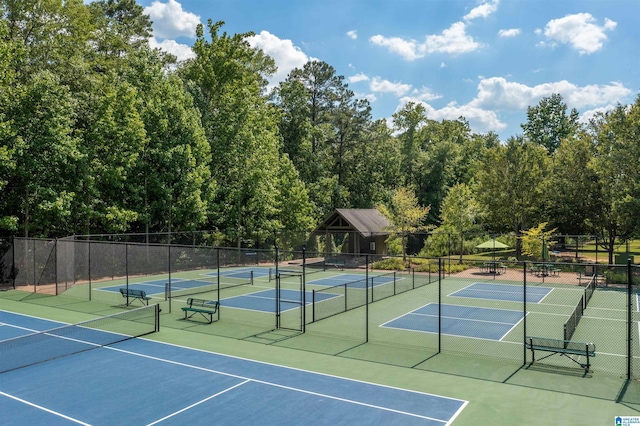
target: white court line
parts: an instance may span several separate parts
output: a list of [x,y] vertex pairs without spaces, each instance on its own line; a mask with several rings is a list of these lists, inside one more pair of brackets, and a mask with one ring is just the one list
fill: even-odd
[[[519,324],[523,321],[524,317],[520,318],[515,324],[507,322],[494,321],[475,319],[460,317],[455,317],[443,315],[442,318],[452,319],[464,321],[484,322],[485,323],[507,325],[513,325],[510,329],[498,339],[492,339],[463,335],[443,333],[444,335],[476,339],[479,340],[497,341],[502,342],[505,337]],[[397,330],[419,332],[434,334],[438,333],[422,330],[417,330],[398,327],[394,327],[386,325],[398,319],[408,315],[413,315],[437,318],[437,314],[427,314],[417,313],[418,310],[430,305],[438,305],[434,303],[429,303],[404,314],[403,314],[380,325],[378,327]],[[521,311],[472,306],[445,304],[448,306],[457,306],[465,308],[475,308],[514,312],[521,312]],[[526,315],[530,315],[528,311]],[[505,342],[508,343],[515,343],[513,342]]]
[[242,382],[221,391],[202,400],[183,408],[183,409],[179,410],[164,417],[153,422],[148,424],[147,426],[151,426],[161,422],[165,420],[175,416],[207,401],[225,393],[243,385],[250,382],[250,380],[246,380]]
[[[495,324],[508,325],[514,325],[513,323],[509,322],[494,321],[486,320],[471,318],[459,317],[442,315],[441,318],[453,319],[458,320],[465,321],[469,321],[483,323]],[[414,313],[410,313],[406,315],[412,315],[428,317],[438,318],[438,314],[430,314]],[[523,319],[521,319],[517,322],[519,322]]]
[[[265,381],[253,379],[238,375],[215,370],[207,368],[166,359],[139,353],[113,347],[105,347],[105,349],[112,350],[157,361],[185,367],[193,369],[240,379],[244,381],[241,385],[248,381],[293,391],[340,401],[362,406],[409,416],[439,422],[445,424],[451,420],[444,420],[421,415],[371,404],[361,402],[339,397],[317,392],[315,392]],[[453,398],[449,398],[436,395],[431,395],[445,399],[456,400],[467,403],[469,401],[464,401]],[[399,389],[408,392],[413,392],[408,390]],[[289,367],[280,367],[284,369]],[[344,380],[350,379],[340,378]]]
[[14,396],[1,391],[0,390],[0,395],[2,395],[9,398],[22,403],[44,411],[66,419],[75,423],[87,426],[91,426],[90,424],[86,423],[63,414],[47,408],[33,403],[23,399]]
[[[457,412],[447,421],[430,417],[374,405],[359,402],[291,387],[254,379],[197,366],[178,362],[129,351],[110,346],[103,347],[103,349],[112,350],[130,354],[132,355],[196,369],[258,383],[313,395],[322,396],[327,398],[397,413],[419,418],[436,421],[449,426],[453,421],[468,404],[469,401],[440,395],[431,393],[418,391],[364,381],[340,376],[276,364],[232,355],[225,354],[169,343],[150,340],[143,338],[137,338],[142,341],[148,341],[154,344],[158,344],[170,346],[192,351],[205,353],[232,359],[236,359],[257,364],[266,365],[282,369],[295,371],[357,383],[414,394],[429,396],[445,400],[457,401],[462,403]],[[3,311],[20,316],[25,316],[34,318],[43,319],[38,317],[16,313],[8,311]],[[50,321],[56,323],[72,325],[72,324],[54,321]],[[517,343],[515,342],[504,342],[507,343]]]

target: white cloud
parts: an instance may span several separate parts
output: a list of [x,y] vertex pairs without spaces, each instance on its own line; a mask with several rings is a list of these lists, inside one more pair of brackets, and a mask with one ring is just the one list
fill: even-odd
[[492,0],[494,1],[484,3],[474,8],[466,15],[462,18],[466,21],[469,21],[478,18],[485,18],[496,11],[500,0]]
[[183,61],[189,59],[195,58],[195,54],[192,50],[190,46],[183,44],[178,43],[174,40],[169,40],[169,39],[159,42],[153,37],[149,39],[149,46],[154,49],[157,48],[174,55],[177,57],[178,61]]
[[301,68],[311,59],[298,47],[293,45],[292,41],[287,39],[281,39],[267,31],[263,30],[260,33],[246,39],[252,47],[259,48],[275,60],[278,71],[269,80],[269,86],[275,86],[280,82],[285,80],[290,72],[295,68]]
[[435,108],[429,104],[415,97],[407,96],[400,99],[396,112],[402,109],[408,102],[412,102],[422,104],[425,109],[425,114],[427,118],[438,121],[445,120],[456,120],[463,116],[469,123],[473,131],[478,132],[498,131],[504,129],[508,126],[498,118],[497,114],[493,111],[477,107],[470,104],[462,105],[458,105],[454,102],[451,102],[446,106],[440,109]]
[[346,34],[349,38],[354,39],[354,40],[358,38],[357,31],[355,30],[351,30],[346,33]]
[[195,38],[196,27],[200,22],[199,16],[187,11],[183,10],[181,4],[174,0],[169,0],[165,3],[155,0],[152,4],[144,9],[144,13],[150,16],[152,22],[154,36],[160,38],[174,38],[184,36]]
[[365,99],[369,101],[370,103],[374,103],[377,99],[377,97],[372,93],[366,94],[362,93],[356,92],[355,91],[354,96],[357,99]]
[[370,80],[368,76],[363,73],[361,73],[348,77],[349,82],[352,83],[356,83],[364,81],[368,81]]
[[562,18],[552,20],[547,23],[544,30],[544,34],[549,41],[555,42],[569,45],[581,54],[590,54],[600,50],[607,39],[606,31],[611,31],[615,29],[617,25],[615,21],[605,18],[605,22],[603,26],[599,26],[593,23],[597,20],[590,13],[578,13],[580,14],[568,15]]
[[402,83],[397,83],[382,79],[378,77],[374,77],[370,83],[370,90],[375,92],[388,93],[392,93],[397,96],[401,96],[405,94],[411,90],[411,85]]
[[426,37],[424,43],[419,43],[412,39],[406,40],[401,38],[395,37],[388,38],[381,35],[372,36],[370,40],[373,44],[388,47],[391,52],[398,54],[407,60],[411,61],[423,57],[427,54],[438,53],[447,53],[452,55],[470,52],[478,49],[482,45],[466,34],[466,24],[462,22],[455,22],[448,29],[444,29],[440,35],[430,35]]
[[454,101],[448,102],[446,106],[438,109],[427,102],[442,97],[432,93],[424,87],[420,90],[414,89],[410,95],[404,96],[400,99],[396,112],[409,102],[420,103],[425,107],[427,118],[435,120],[455,120],[462,116],[467,120],[474,132],[500,131],[506,128],[507,124],[501,121],[498,115],[498,111],[525,112],[527,107],[535,105],[544,97],[557,93],[561,94],[565,103],[571,108],[582,109],[586,107],[596,107],[582,113],[579,120],[587,123],[596,113],[609,111],[618,103],[624,103],[625,98],[632,94],[631,90],[624,87],[621,83],[613,82],[607,85],[596,85],[578,86],[567,81],[552,82],[531,86],[520,83],[507,81],[504,77],[493,77],[489,78],[479,77],[478,90],[476,97],[466,104],[460,105]]
[[514,37],[520,34],[522,30],[515,28],[513,29],[503,29],[499,30],[498,35],[501,37]]
[[611,104],[606,106],[592,109],[583,112],[580,116],[578,120],[580,123],[587,124],[591,121],[590,120],[600,113],[605,113],[614,109],[615,105]]
[[608,85],[596,85],[578,86],[565,80],[540,84],[535,86],[530,86],[520,83],[507,81],[504,77],[482,78],[478,86],[478,94],[471,104],[479,107],[500,110],[524,110],[528,106],[537,104],[541,98],[557,93],[561,95],[568,106],[579,109],[584,107],[604,105],[619,102],[633,92],[618,82],[613,82]]
[[443,97],[442,95],[432,93],[430,89],[424,86],[420,89],[414,89],[411,94],[412,97],[421,101],[429,101],[439,99]]
[[419,47],[415,40],[405,40],[401,38],[395,37],[388,38],[381,35],[375,35],[370,38],[370,40],[373,44],[388,47],[391,52],[398,54],[408,61],[412,61],[416,59],[424,57],[424,53],[418,51]]
[[465,53],[473,51],[479,48],[480,44],[474,41],[472,37],[466,34],[466,25],[462,22],[456,22],[449,28],[444,30],[441,35],[431,35],[427,37],[424,46],[427,52],[431,53],[436,52],[440,52],[454,54]]

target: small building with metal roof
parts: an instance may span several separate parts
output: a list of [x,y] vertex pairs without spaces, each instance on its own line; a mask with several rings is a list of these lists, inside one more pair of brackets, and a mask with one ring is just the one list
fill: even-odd
[[[381,213],[376,209],[337,209],[327,217],[313,232],[316,236],[325,236],[325,242],[339,239],[343,241],[346,236],[348,245],[342,247],[342,253],[366,254],[387,255],[386,240],[390,233],[391,222]],[[325,248],[324,252],[329,252],[328,248]]]

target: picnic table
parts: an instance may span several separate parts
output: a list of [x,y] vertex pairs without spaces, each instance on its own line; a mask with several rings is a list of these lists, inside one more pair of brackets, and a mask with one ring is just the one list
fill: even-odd
[[485,272],[493,274],[498,274],[505,273],[506,271],[506,266],[503,265],[496,261],[489,261],[491,262],[486,262],[482,265],[480,266],[481,272]]
[[538,264],[533,267],[532,266],[531,270],[535,275],[539,277],[554,276],[558,276],[561,270],[554,264]]

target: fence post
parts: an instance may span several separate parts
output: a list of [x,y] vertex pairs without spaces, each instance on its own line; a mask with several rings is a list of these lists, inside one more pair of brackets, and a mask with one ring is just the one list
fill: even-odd
[[37,273],[36,266],[37,266],[36,259],[36,244],[35,239],[31,239],[33,248],[33,263],[32,261],[33,267],[33,283],[34,293],[38,292],[37,291],[37,276],[36,271]]
[[55,288],[55,294],[58,295],[59,293],[58,288],[59,284],[58,277],[58,238],[55,238],[54,243],[54,266]]
[[126,299],[127,307],[129,304],[129,280],[128,259],[128,243],[125,243],[125,266],[126,286],[127,297]]
[[632,287],[632,283],[633,279],[631,265],[631,261],[628,257],[627,262],[627,331],[627,380],[630,380],[632,376],[632,312],[633,308]]
[[441,353],[441,340],[442,332],[441,334],[442,304],[441,296],[442,292],[442,258],[439,257],[438,260],[438,316],[438,353]]
[[[365,343],[368,343],[369,337],[369,293],[368,295],[369,289],[369,279],[368,281],[369,275],[369,256],[367,253],[365,256],[366,267],[365,268],[365,296],[366,300],[365,307]],[[345,286],[345,295],[347,290]]]
[[301,313],[301,323],[302,333],[305,333],[306,329],[306,248],[304,247],[302,248],[303,264],[303,273],[301,279],[302,302]]
[[217,287],[217,297],[218,303],[220,300],[220,249],[218,246],[216,249],[216,259],[217,269],[216,273]]
[[16,285],[16,280],[18,272],[17,272],[15,260],[15,236],[11,236],[12,254],[12,263],[10,275],[12,280],[12,286],[15,291]]
[[89,237],[88,242],[88,246],[87,251],[88,249],[87,269],[88,273],[89,289],[89,301],[93,300],[92,299],[92,283],[91,262],[91,240]]
[[527,274],[527,264],[526,260],[523,264],[523,365],[527,364],[526,363],[527,357],[527,351],[525,343],[527,335],[527,278],[526,280]]

